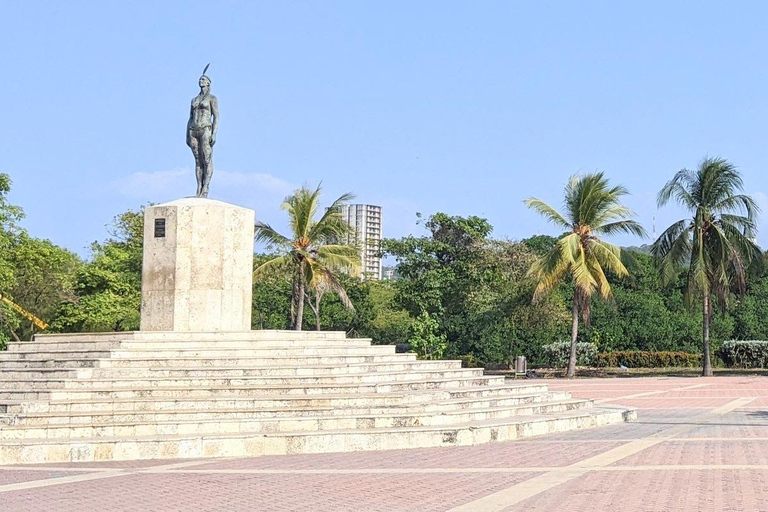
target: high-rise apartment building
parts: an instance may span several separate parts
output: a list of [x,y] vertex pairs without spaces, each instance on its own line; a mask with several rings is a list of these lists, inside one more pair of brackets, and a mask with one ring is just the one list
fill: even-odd
[[355,231],[355,242],[361,246],[361,269],[367,278],[382,280],[382,258],[378,255],[382,237],[382,207],[364,204],[350,204],[342,206],[340,212],[342,217]]

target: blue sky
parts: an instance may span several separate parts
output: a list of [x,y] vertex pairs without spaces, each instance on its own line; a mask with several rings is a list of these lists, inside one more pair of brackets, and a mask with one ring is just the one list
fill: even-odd
[[[495,237],[515,239],[556,231],[523,206],[522,199],[533,195],[559,206],[562,189],[571,173],[601,170],[633,193],[626,201],[651,233],[657,190],[681,167],[694,167],[705,155],[726,157],[743,171],[747,190],[768,211],[768,67],[763,56],[768,43],[768,4],[760,2],[431,1],[83,2],[5,2],[0,44],[4,74],[4,123],[0,124],[0,171],[10,174],[14,182],[11,200],[25,209],[27,230],[86,256],[89,242],[105,239],[111,217],[149,202],[162,202],[194,193],[193,158],[183,139],[190,99],[198,92],[197,80],[205,64],[211,62],[212,91],[219,99],[221,118],[210,197],[254,208],[258,218],[285,230],[281,200],[297,186],[322,182],[327,202],[347,190],[355,193],[359,202],[383,205],[385,237],[420,233],[415,212],[484,216],[493,224]],[[658,231],[682,215],[674,207],[657,212]],[[763,247],[768,246],[768,226],[757,237]],[[640,243],[629,237],[614,240],[625,245]]]

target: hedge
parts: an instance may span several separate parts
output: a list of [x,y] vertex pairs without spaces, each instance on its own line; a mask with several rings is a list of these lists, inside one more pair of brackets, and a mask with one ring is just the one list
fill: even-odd
[[[544,356],[550,367],[557,368],[563,368],[567,366],[569,360],[571,347],[571,342],[557,342],[542,346]],[[577,365],[582,366],[591,366],[597,354],[597,346],[593,343],[581,342],[577,344]]]
[[768,368],[768,341],[737,341],[733,340],[724,342],[720,351],[720,355],[726,365],[744,368]]
[[598,354],[596,358],[596,366],[601,367],[613,367],[624,366],[630,368],[653,368],[676,367],[696,367],[701,365],[701,354],[696,354],[685,352],[657,351],[613,351]]

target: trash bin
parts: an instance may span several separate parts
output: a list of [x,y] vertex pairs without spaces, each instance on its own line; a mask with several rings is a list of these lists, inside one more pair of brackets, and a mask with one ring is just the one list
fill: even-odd
[[515,376],[525,376],[527,372],[527,364],[526,357],[521,355],[516,357],[515,362]]

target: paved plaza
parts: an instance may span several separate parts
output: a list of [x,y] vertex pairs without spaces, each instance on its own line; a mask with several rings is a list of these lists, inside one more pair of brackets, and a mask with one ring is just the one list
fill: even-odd
[[610,511],[768,511],[768,379],[755,375],[705,378],[678,378],[674,377],[590,379],[572,381],[548,380],[551,390],[571,390],[576,397],[594,397],[600,402],[638,407],[638,422],[512,442],[465,447],[375,452],[223,459],[50,464],[0,467],[0,511],[86,512],[91,511],[385,511]]

